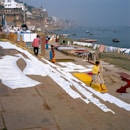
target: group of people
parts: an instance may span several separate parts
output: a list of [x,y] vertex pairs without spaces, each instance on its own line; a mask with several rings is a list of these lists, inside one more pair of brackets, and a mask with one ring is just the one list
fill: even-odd
[[[92,69],[92,81],[90,82],[90,86],[95,83],[99,83],[102,91],[103,89],[104,91],[102,84],[103,86],[104,82],[102,75],[102,66],[101,66],[99,61],[96,61],[95,64]],[[40,37],[38,34],[35,39],[34,39],[32,43],[33,49],[35,55],[38,56],[39,50],[39,46],[41,43]],[[54,47],[52,44],[51,46],[49,54],[50,52],[50,60],[53,64],[54,63],[56,62],[55,57],[55,52]]]
[[[38,34],[35,39],[34,37],[34,39],[32,43],[33,50],[35,55],[38,56],[39,52],[39,47],[41,43],[40,37]],[[53,64],[54,63],[56,62],[55,57],[55,52],[54,47],[55,46],[51,45],[50,54],[50,60]],[[45,49],[48,49],[48,46],[46,46],[47,48]],[[48,44],[47,42],[46,44]]]

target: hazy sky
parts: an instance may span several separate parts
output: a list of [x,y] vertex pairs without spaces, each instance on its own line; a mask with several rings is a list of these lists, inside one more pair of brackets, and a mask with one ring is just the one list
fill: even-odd
[[48,15],[51,16],[55,16],[59,18],[71,20],[83,25],[90,26],[127,26],[129,25],[130,27],[130,0],[23,0],[28,4],[36,7],[40,7],[42,6],[48,11]]

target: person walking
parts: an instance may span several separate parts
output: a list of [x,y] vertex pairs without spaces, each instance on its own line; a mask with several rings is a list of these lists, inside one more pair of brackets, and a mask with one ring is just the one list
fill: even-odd
[[50,60],[53,64],[54,63],[56,62],[55,58],[55,54],[54,47],[55,46],[51,45],[50,56]]
[[91,59],[92,61],[92,53],[90,51],[88,54],[88,63]]
[[20,42],[21,38],[21,32],[19,28],[18,29],[16,33],[17,33],[17,41]]
[[104,83],[104,82],[101,72],[102,72],[102,68],[100,66],[100,62],[98,61],[96,61],[95,64],[92,69],[92,79],[90,83],[90,87],[93,83],[99,83],[102,91],[103,90],[104,90],[102,86]]
[[40,36],[38,34],[35,39],[34,37],[34,39],[32,43],[33,50],[35,55],[38,56],[39,50],[39,46],[41,42],[40,40]]

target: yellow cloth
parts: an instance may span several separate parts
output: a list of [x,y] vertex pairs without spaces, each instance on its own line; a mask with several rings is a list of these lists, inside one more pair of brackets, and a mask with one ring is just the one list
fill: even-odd
[[[92,76],[89,75],[85,73],[73,73],[74,76],[89,86],[92,79]],[[107,88],[105,84],[102,84],[103,91],[101,88],[99,83],[94,83],[90,86],[95,90],[100,92],[104,92],[102,93],[107,92],[108,92]]]

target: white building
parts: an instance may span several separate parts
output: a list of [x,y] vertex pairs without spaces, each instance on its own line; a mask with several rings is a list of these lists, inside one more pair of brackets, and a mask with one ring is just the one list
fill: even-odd
[[4,8],[22,8],[23,11],[24,9],[24,4],[22,3],[18,3],[13,0],[2,0],[3,2]]

